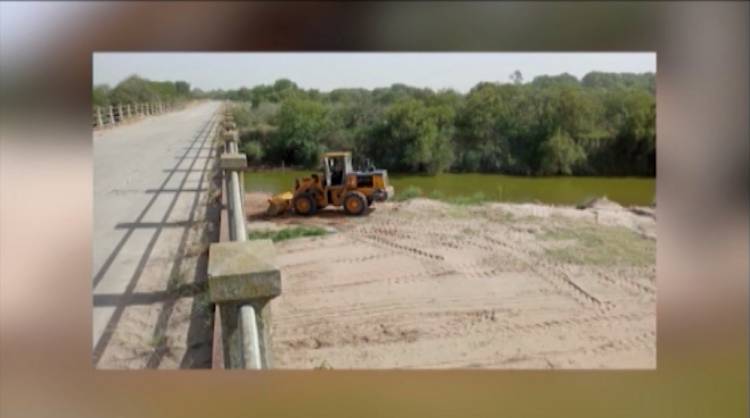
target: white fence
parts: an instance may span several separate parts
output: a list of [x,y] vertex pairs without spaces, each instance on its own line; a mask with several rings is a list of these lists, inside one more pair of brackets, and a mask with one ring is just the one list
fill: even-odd
[[158,102],[152,103],[124,103],[100,107],[101,106],[94,107],[92,118],[92,125],[95,129],[115,126],[132,120],[154,115],[160,114],[174,110],[184,108],[184,102],[177,105],[173,104]]

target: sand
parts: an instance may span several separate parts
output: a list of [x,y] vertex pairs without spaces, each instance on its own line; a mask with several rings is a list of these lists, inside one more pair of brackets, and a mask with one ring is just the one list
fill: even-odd
[[277,242],[278,262],[283,274],[283,294],[272,302],[272,347],[276,367],[298,369],[324,368],[343,369],[400,368],[647,369],[656,367],[655,214],[650,208],[627,209],[608,201],[597,201],[585,209],[529,204],[489,204],[462,206],[424,199],[376,204],[365,217],[348,217],[333,208],[307,219],[291,215],[273,219],[262,215],[267,195],[252,192],[246,197],[251,229],[276,229],[299,225],[323,226],[331,232],[325,235]]

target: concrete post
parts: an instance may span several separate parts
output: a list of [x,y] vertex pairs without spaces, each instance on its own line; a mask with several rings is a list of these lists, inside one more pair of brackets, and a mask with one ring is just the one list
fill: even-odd
[[124,118],[123,115],[123,109],[121,104],[118,104],[118,122],[122,122]]
[[110,105],[109,108],[109,121],[108,121],[110,125],[114,125],[115,123],[114,114],[114,110],[112,105]]
[[97,127],[101,127],[103,126],[103,122],[102,117],[101,108],[97,106],[96,108],[97,126]]
[[208,281],[210,298],[220,309],[225,368],[269,368],[273,364],[270,348],[269,330],[270,318],[270,300],[281,294],[281,274],[275,262],[275,249],[271,240],[252,240],[254,241],[214,243],[210,245],[209,252]]
[[127,115],[128,119],[132,118],[131,104],[129,103],[127,106]]

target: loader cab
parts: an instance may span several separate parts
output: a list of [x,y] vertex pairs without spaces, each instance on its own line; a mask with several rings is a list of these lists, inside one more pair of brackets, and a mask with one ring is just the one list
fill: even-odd
[[352,167],[351,156],[350,152],[333,152],[324,154],[324,164],[326,185],[335,187],[338,186],[343,186],[347,174],[353,171]]

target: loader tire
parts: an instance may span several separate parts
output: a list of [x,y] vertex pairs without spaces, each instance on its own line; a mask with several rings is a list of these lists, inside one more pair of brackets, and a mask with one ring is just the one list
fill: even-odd
[[303,194],[295,197],[292,201],[292,206],[296,214],[304,216],[309,216],[313,214],[317,211],[317,205],[315,199],[311,196],[307,194]]
[[368,206],[366,197],[360,192],[354,191],[346,194],[343,201],[343,207],[345,212],[349,215],[357,216],[363,214]]

